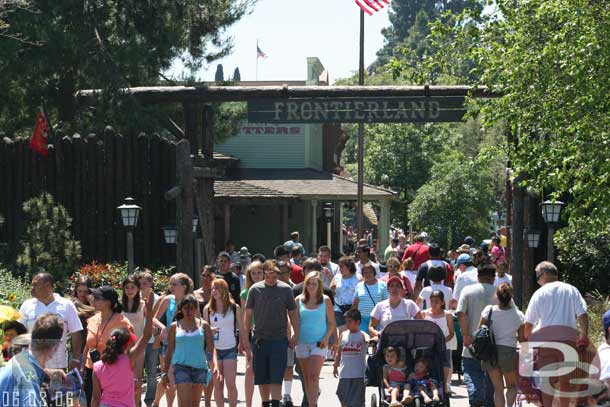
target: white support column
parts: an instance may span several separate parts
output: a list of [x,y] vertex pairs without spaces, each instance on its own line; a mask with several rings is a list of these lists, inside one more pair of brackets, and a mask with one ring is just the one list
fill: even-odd
[[309,253],[316,253],[318,244],[317,239],[317,208],[318,202],[317,200],[313,200],[311,201],[312,207],[312,220],[311,218],[312,224],[312,242],[310,250],[309,248]]
[[390,217],[390,200],[380,200],[379,203],[381,207],[379,223],[379,235],[378,237],[380,245],[379,246],[379,253],[382,253],[389,244]]
[[338,224],[339,232],[339,246],[337,250],[335,250],[339,253],[343,253],[344,242],[343,229],[342,230],[343,224],[343,202],[337,202],[338,208],[338,212],[339,220]]

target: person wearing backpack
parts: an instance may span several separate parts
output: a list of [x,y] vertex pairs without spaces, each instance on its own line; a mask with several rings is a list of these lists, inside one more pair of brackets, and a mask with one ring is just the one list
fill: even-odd
[[[501,283],[496,290],[498,304],[485,307],[481,315],[480,326],[487,325],[492,332],[495,343],[495,361],[481,361],[482,370],[487,372],[493,384],[495,407],[513,406],[515,402],[517,393],[517,377],[515,369],[517,356],[516,354],[517,340],[524,341],[525,317],[512,300],[513,296],[512,286],[507,283]],[[506,399],[503,393],[506,386]]]
[[465,287],[460,296],[456,311],[463,338],[462,364],[464,375],[464,379],[467,389],[470,406],[483,406],[490,407],[494,406],[493,385],[488,375],[482,370],[480,360],[476,359],[469,349],[472,344],[472,336],[479,327],[481,315],[486,306],[497,304],[496,290],[493,284],[496,270],[494,264],[489,261],[480,265],[477,272],[479,283]]

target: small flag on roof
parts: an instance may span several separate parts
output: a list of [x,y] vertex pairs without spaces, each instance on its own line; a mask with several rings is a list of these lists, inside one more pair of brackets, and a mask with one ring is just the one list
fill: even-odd
[[259,57],[264,59],[267,58],[267,54],[263,52],[257,44],[257,58]]
[[385,6],[390,4],[390,0],[355,0],[355,2],[363,11],[369,15],[373,15],[374,13],[379,11],[385,7]]

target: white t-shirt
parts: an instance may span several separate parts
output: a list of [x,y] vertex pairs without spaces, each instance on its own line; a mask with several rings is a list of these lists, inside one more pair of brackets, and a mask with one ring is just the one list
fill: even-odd
[[563,282],[555,281],[556,282],[546,283],[535,292],[530,301],[525,316],[527,322],[535,326],[538,324],[537,329],[555,325],[562,326],[567,326],[576,329],[577,325],[577,317],[587,312],[587,306],[585,301],[578,290],[573,286]]
[[[383,273],[383,275],[380,271],[380,268],[378,263],[370,261],[376,271],[376,278],[379,279],[387,275],[387,273]],[[356,273],[359,279],[362,280],[362,264],[359,260],[356,264]]]
[[[491,317],[492,322],[491,327],[496,344],[511,347],[516,347],[517,343],[517,331],[525,322],[525,318],[522,312],[515,306],[505,310],[501,309],[496,305],[494,305]],[[487,305],[481,313],[481,317],[488,319],[491,305]]]
[[54,301],[47,305],[34,298],[29,299],[24,302],[20,308],[21,317],[19,320],[27,329],[30,334],[33,330],[34,324],[38,316],[47,313],[51,313],[57,315],[59,319],[63,321],[63,326],[64,330],[61,341],[57,350],[53,356],[46,364],[46,368],[61,369],[67,368],[67,357],[66,353],[67,333],[74,333],[83,330],[83,328],[76,309],[74,305],[71,301],[54,293]]
[[442,284],[432,283],[431,285],[423,288],[418,296],[423,300],[423,308],[430,308],[430,303],[429,301],[431,293],[437,290],[443,292],[446,308],[448,308],[448,303],[452,297],[452,289]]
[[471,266],[464,271],[465,272],[460,273],[454,284],[453,298],[458,301],[459,301],[462,290],[469,285],[473,285],[478,283],[478,274],[477,269],[473,266]]
[[597,351],[600,361],[600,380],[610,380],[610,345],[604,342],[599,347]]
[[409,279],[412,288],[415,288],[417,273],[417,271],[415,270],[405,270],[401,271],[401,274],[405,276]]
[[495,285],[496,287],[503,283],[507,283],[512,286],[512,276],[509,274],[504,274],[504,276],[500,277],[496,275],[494,283],[494,287]]
[[388,299],[376,304],[370,315],[374,318],[380,321],[382,329],[391,322],[402,320],[412,320],[420,310],[416,303],[408,299],[402,299],[398,306],[395,308],[390,307],[390,300]]

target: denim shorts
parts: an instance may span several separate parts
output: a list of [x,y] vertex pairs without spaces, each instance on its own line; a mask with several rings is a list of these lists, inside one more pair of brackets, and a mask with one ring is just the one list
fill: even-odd
[[172,366],[176,385],[179,384],[191,383],[194,384],[207,384],[208,369],[202,368],[196,368],[184,365],[176,364]]
[[315,343],[304,343],[296,345],[296,357],[299,359],[303,359],[308,358],[311,356],[320,356],[326,358],[327,354],[327,348],[323,349],[318,347]]
[[225,350],[216,349],[217,359],[218,361],[223,360],[237,360],[237,347],[232,347],[234,348],[224,349]]

